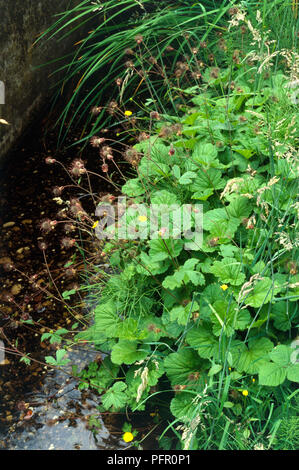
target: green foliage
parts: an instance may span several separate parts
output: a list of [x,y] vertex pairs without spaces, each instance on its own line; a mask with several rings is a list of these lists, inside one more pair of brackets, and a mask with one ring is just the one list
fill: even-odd
[[[251,1],[239,5],[238,16],[231,9],[235,2],[224,2],[217,9],[212,2],[176,2],[175,9],[162,3],[158,13],[139,12],[129,26],[110,22],[116,2],[106,1],[104,7],[105,21],[95,29],[83,45],[89,47],[75,67],[75,73],[84,71],[78,89],[85,85],[102,64],[109,65],[110,72],[98,85],[118,76],[124,79],[114,117],[120,127],[124,122],[124,109],[128,103],[135,106],[134,120],[124,124],[124,132],[141,132],[137,143],[130,150],[137,160],[132,165],[136,171],[122,186],[121,191],[130,201],[116,225],[108,227],[117,236],[103,247],[115,272],[91,289],[95,305],[92,324],[76,338],[90,341],[108,356],[99,364],[92,363],[87,370],[78,373],[81,388],[95,387],[101,394],[103,409],[114,412],[145,409],[161,401],[168,410],[169,429],[179,438],[181,449],[249,449],[279,446],[284,438],[286,422],[278,414],[288,415],[299,374],[295,345],[299,318],[297,261],[298,257],[298,176],[297,139],[298,115],[286,84],[294,77],[296,56],[280,50],[266,27],[274,7],[263,1],[263,18]],[[148,229],[150,209],[157,204],[164,208],[156,217],[161,224],[148,238],[138,240],[135,227]],[[176,225],[177,205],[181,214],[189,214],[188,225],[182,236]],[[117,66],[126,48],[133,48],[132,64],[125,69]],[[203,211],[202,241],[191,232],[198,224],[199,203]],[[140,2],[123,0],[114,20]],[[106,122],[103,109],[94,121],[92,133],[97,132]],[[126,240],[117,240],[118,226],[129,228]],[[97,105],[100,95],[94,88],[87,105]],[[91,6],[82,1],[82,16],[91,14]],[[141,203],[145,211],[141,218],[135,207]],[[89,97],[85,98],[74,114],[74,120]],[[64,120],[72,103],[72,98],[62,118]],[[42,338],[54,340],[47,332]],[[199,65],[198,47],[203,58]],[[278,9],[283,2],[273,1]],[[67,13],[56,27],[68,18]],[[151,134],[145,138],[141,131]]]
[[63,359],[63,358],[67,353],[68,352],[64,349],[58,349],[56,352],[56,358],[55,358],[51,356],[46,356],[45,359],[46,363],[55,366],[63,366],[69,363],[71,361],[68,359]]
[[[214,421],[218,431],[222,430],[219,446],[227,445],[229,428],[226,419],[241,423],[242,433],[236,439],[236,447],[249,448],[251,432],[245,420],[252,418],[245,405],[250,400],[259,404],[264,389],[291,388],[299,379],[298,364],[293,361],[289,338],[294,334],[298,318],[298,308],[294,300],[294,275],[289,273],[287,259],[295,259],[295,242],[290,251],[284,240],[284,228],[278,221],[288,220],[288,227],[296,226],[295,195],[291,179],[287,198],[283,190],[284,182],[280,172],[276,173],[278,156],[267,153],[266,136],[262,131],[252,140],[253,129],[256,125],[256,114],[245,111],[255,109],[250,101],[257,95],[258,113],[265,122],[275,103],[268,99],[275,91],[267,81],[261,97],[256,93],[244,71],[241,84],[246,91],[241,103],[228,93],[226,102],[230,103],[223,123],[223,98],[217,95],[220,83],[208,83],[209,98],[203,97],[203,90],[189,103],[180,119],[182,132],[178,139],[171,137],[138,143],[134,146],[142,155],[137,176],[124,185],[123,190],[129,196],[139,196],[138,201],[147,204],[163,204],[163,213],[169,216],[169,231],[174,228],[173,204],[200,202],[204,205],[202,245],[196,245],[195,239],[175,239],[158,232],[156,238],[138,242],[132,258],[128,259],[124,249],[116,244],[118,274],[113,274],[103,285],[101,301],[94,311],[94,325],[89,328],[90,339],[101,347],[110,344],[111,363],[128,371],[105,386],[102,403],[105,409],[117,411],[128,407],[141,410],[155,399],[151,392],[153,386],[161,388],[158,394],[169,388],[177,393],[170,403],[170,413],[191,430],[192,440],[187,444],[196,448],[199,411],[210,397],[211,404],[207,413],[209,425]],[[175,149],[172,166],[168,162],[170,145]],[[247,126],[241,128],[240,113],[245,113]],[[234,80],[238,84],[239,70],[232,70]],[[155,131],[160,135],[161,127],[158,120]],[[210,129],[205,129],[206,119],[211,121]],[[189,228],[194,227],[195,219],[190,218]],[[215,145],[215,138],[219,139],[221,146]],[[122,223],[129,219],[125,212]],[[207,110],[202,110],[202,103],[206,103]],[[128,253],[133,248],[128,241]],[[223,416],[214,410],[223,410]],[[294,235],[290,229],[290,241]]]
[[275,450],[298,450],[299,442],[299,420],[298,416],[292,416],[289,418],[283,418],[280,424],[275,440]]

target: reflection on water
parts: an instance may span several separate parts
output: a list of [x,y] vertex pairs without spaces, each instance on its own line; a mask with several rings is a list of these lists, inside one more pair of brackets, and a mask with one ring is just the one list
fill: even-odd
[[[25,394],[22,402],[19,402],[8,431],[4,435],[4,428],[0,434],[0,442],[2,439],[2,447],[11,450],[73,450],[120,449],[125,448],[126,444],[118,438],[113,437],[106,427],[97,408],[99,404],[99,397],[91,391],[80,391],[76,388],[77,380],[59,370],[53,369],[46,374],[42,388],[38,392]],[[66,357],[81,370],[86,364],[94,359],[98,352],[94,351],[81,349],[69,351]],[[71,366],[65,366],[63,370],[71,372]],[[97,432],[93,432],[94,428]]]

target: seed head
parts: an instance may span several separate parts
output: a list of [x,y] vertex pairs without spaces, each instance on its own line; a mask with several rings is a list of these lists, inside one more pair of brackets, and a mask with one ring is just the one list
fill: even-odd
[[125,66],[127,69],[132,68],[134,68],[134,62],[130,60],[129,60],[125,62]]
[[217,79],[219,75],[220,69],[216,67],[212,68],[212,69],[210,73],[210,76],[215,79]]
[[56,197],[61,195],[64,189],[64,186],[55,186],[52,190],[53,195],[56,196]]
[[85,173],[86,173],[86,169],[85,169],[83,161],[80,159],[75,159],[72,163],[70,168],[70,172],[74,177],[78,177]]
[[241,25],[240,31],[241,29],[241,34],[243,35],[247,33],[247,29],[246,25]]
[[134,39],[135,40],[137,44],[141,44],[143,41],[143,36],[139,34],[135,36]]
[[140,159],[140,155],[137,151],[137,150],[133,148],[128,148],[130,149],[127,149],[124,155],[125,160],[129,162],[132,166],[137,167],[139,163]]
[[47,244],[43,241],[39,241],[38,243],[38,247],[41,251],[45,251],[47,248]]
[[45,219],[41,221],[40,225],[40,229],[45,232],[47,233],[54,229],[57,224],[57,221],[55,220]]
[[67,278],[71,278],[75,277],[75,276],[77,272],[75,268],[71,267],[70,267],[65,270],[65,277]]
[[135,54],[133,50],[130,48],[126,48],[124,52],[125,52],[126,55],[134,55]]
[[102,107],[98,107],[96,106],[91,108],[91,114],[93,115],[97,115],[101,113],[99,112],[101,112],[103,108]]
[[105,138],[96,136],[92,136],[90,140],[90,144],[94,147],[98,147],[103,143],[105,142]]
[[61,241],[61,248],[64,249],[69,249],[73,247],[75,245],[76,241],[75,239],[71,239],[67,237],[64,237]]
[[218,41],[218,45],[219,49],[223,50],[224,51],[228,50],[227,49],[226,41],[222,38]]
[[148,59],[151,64],[156,65],[158,63],[155,57],[154,56],[150,56],[149,59]]
[[233,7],[229,9],[228,12],[230,16],[235,16],[239,11],[237,7]]
[[218,245],[219,237],[215,237],[211,239],[210,238],[209,243],[208,241],[209,246],[213,247]]
[[138,140],[139,142],[149,139],[150,136],[148,136],[150,135],[144,132],[141,132],[138,137]]
[[76,230],[76,229],[75,225],[69,223],[65,223],[67,224],[64,224],[64,231],[67,233],[71,232]]
[[4,301],[10,303],[14,302],[14,298],[13,295],[7,292],[5,292],[2,297]]
[[57,217],[60,218],[67,218],[67,215],[65,207],[64,209],[62,209],[57,213]]
[[112,155],[112,148],[108,146],[103,146],[100,150],[100,154],[103,159],[108,158],[108,155]]
[[297,273],[297,266],[296,262],[292,261],[288,261],[286,264],[286,268],[289,272],[292,275],[296,275]]
[[158,112],[154,111],[153,110],[150,114],[151,119],[153,119],[160,120],[160,116]]
[[48,164],[52,164],[56,163],[57,159],[56,161],[55,159],[51,157],[47,157],[46,159],[45,157],[45,163]]
[[70,201],[70,209],[71,213],[75,216],[80,216],[85,214],[85,213],[80,202],[77,198],[72,198]]
[[184,72],[189,70],[189,66],[188,63],[180,61],[178,61],[176,65],[177,67],[177,69],[182,70],[180,71]]
[[10,262],[5,263],[3,265],[3,269],[8,272],[14,270],[14,265]]
[[238,50],[234,50],[232,58],[234,63],[238,64],[240,63],[240,59],[239,57],[240,51]]
[[160,130],[159,137],[166,138],[172,135],[173,133],[172,126],[163,126]]
[[110,101],[107,107],[107,110],[108,114],[113,115],[114,115],[118,107],[118,105],[116,101],[115,100],[111,100],[113,101]]
[[200,71],[193,71],[191,75],[192,75],[192,77],[196,80],[200,80],[202,77],[202,75]]

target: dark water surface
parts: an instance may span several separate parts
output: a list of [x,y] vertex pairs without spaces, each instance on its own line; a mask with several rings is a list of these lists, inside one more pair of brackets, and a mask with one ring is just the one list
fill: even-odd
[[[62,303],[47,294],[47,290],[58,296],[50,284],[43,254],[37,243],[44,239],[48,246],[46,251],[47,261],[59,289],[64,290],[72,289],[79,278],[68,279],[64,275],[64,266],[75,252],[63,250],[60,245],[60,239],[64,234],[60,228],[45,237],[40,230],[40,220],[45,218],[56,219],[59,208],[53,199],[52,186],[71,184],[68,176],[59,165],[51,166],[45,165],[45,157],[52,156],[68,165],[76,156],[92,160],[93,165],[100,164],[90,148],[82,155],[78,155],[79,147],[56,152],[56,132],[46,133],[47,118],[34,123],[20,145],[14,149],[0,175],[0,339],[0,344],[6,348],[5,357],[0,357],[0,449],[121,449],[127,445],[121,440],[121,428],[112,420],[104,422],[97,408],[100,398],[90,391],[78,392],[76,379],[58,370],[45,366],[44,357],[48,355],[55,356],[57,345],[51,345],[46,341],[41,345],[40,336],[50,328],[68,328],[83,316],[79,308],[74,317],[70,316]],[[67,352],[72,364],[77,364],[79,370],[95,358],[97,352],[81,347]],[[19,360],[25,353],[35,360],[28,366]],[[37,284],[43,288],[33,288],[29,278],[34,275]],[[96,437],[91,424],[95,419],[99,427]],[[65,144],[73,143],[77,137],[71,134]],[[95,189],[100,192],[112,190],[100,185]],[[20,321],[33,319],[34,324],[25,324]],[[10,263],[14,264],[18,270],[10,270]]]

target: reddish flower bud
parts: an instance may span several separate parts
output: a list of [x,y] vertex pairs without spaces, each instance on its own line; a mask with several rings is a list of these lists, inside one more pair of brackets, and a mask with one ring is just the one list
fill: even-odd
[[171,147],[168,153],[171,157],[172,156],[175,154],[175,149],[172,147]]
[[56,160],[55,159],[51,157],[47,157],[46,159],[45,157],[45,163],[48,164],[52,164],[56,163]]

